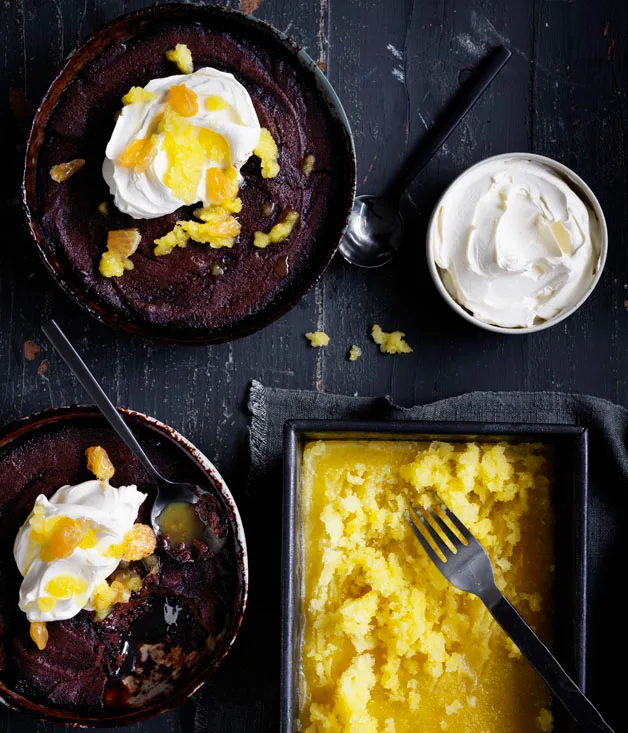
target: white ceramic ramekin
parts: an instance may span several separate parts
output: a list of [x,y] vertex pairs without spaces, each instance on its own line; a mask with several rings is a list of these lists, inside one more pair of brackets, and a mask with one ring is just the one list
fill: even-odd
[[[569,317],[585,302],[596,286],[601,276],[606,260],[608,248],[608,234],[606,222],[600,203],[588,185],[574,172],[563,164],[541,155],[520,152],[502,154],[483,160],[466,170],[453,181],[440,198],[433,211],[427,228],[427,261],[429,270],[437,290],[452,309],[469,322],[486,330],[507,335],[517,335],[537,332],[553,326]],[[528,327],[504,327],[488,323],[476,317],[467,309],[458,303],[444,285],[440,269],[436,263],[434,253],[435,230],[438,211],[451,190],[459,185],[477,167],[486,163],[514,159],[527,160],[542,164],[556,172],[560,177],[567,180],[570,185],[588,206],[599,223],[600,237],[598,260],[594,276],[587,290],[579,300],[550,319]]]

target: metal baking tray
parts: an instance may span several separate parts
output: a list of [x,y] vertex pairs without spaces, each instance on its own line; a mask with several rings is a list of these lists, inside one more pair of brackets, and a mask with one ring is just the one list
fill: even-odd
[[[395,422],[308,420],[286,421],[284,428],[284,488],[282,561],[281,700],[281,733],[292,733],[299,730],[299,663],[303,616],[301,611],[303,552],[300,491],[303,445],[314,440],[406,440],[419,441],[442,440],[454,442],[540,442],[554,447],[555,575],[553,598],[553,650],[563,666],[584,691],[585,684],[586,652],[586,587],[588,440],[586,428],[569,425],[402,421]],[[553,711],[555,719],[555,733],[569,733],[578,730],[560,705],[555,703]]]

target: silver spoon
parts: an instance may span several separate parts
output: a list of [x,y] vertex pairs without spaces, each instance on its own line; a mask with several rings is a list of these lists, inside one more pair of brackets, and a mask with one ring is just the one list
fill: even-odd
[[[51,320],[42,326],[43,332],[106,419],[124,443],[142,463],[145,469],[157,486],[157,493],[152,506],[150,518],[153,529],[157,535],[163,534],[160,529],[159,518],[166,507],[173,502],[182,502],[194,505],[207,491],[199,486],[183,482],[174,482],[165,478],[157,471],[125,422],[122,416],[106,395],[88,368],[55,321]],[[215,549],[222,541],[214,535],[210,528],[206,527],[211,549]]]
[[399,177],[382,196],[364,195],[356,197],[350,214],[348,226],[338,250],[350,264],[366,268],[380,267],[391,260],[402,243],[404,230],[404,224],[399,211],[400,201],[407,188],[432,157],[442,146],[489,86],[511,56],[511,52],[505,46],[498,46],[479,66],[457,94],[434,125],[421,140],[406,163]]

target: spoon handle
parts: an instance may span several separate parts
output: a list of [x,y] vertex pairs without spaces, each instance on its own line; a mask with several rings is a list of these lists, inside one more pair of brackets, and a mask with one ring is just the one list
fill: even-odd
[[163,480],[156,470],[127,425],[119,412],[106,395],[80,356],[70,343],[63,332],[54,320],[50,320],[42,326],[42,330],[56,350],[114,430],[129,449],[143,464],[148,473],[161,484]]
[[481,63],[434,124],[420,141],[397,178],[389,187],[384,196],[391,201],[398,201],[412,181],[434,155],[442,146],[486,90],[511,56],[511,51],[501,44]]

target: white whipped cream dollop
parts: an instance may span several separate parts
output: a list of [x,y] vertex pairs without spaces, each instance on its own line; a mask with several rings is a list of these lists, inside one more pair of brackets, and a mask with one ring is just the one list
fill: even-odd
[[[144,173],[121,165],[117,160],[132,142],[152,135],[157,117],[164,109],[170,88],[176,85],[185,85],[198,96],[198,112],[185,120],[194,126],[209,129],[224,137],[229,146],[232,165],[238,172],[251,155],[260,138],[260,125],[250,96],[245,87],[231,74],[207,67],[186,75],[178,75],[151,80],[144,89],[157,95],[155,99],[124,105],[106,149],[106,155],[103,165],[103,174],[118,209],[134,218],[154,218],[170,214],[182,206],[200,201],[206,204],[205,173],[215,163],[207,160],[198,188],[198,198],[194,201],[184,201],[176,197],[163,181],[169,164],[168,155],[162,146],[163,134],[159,135],[158,154]],[[207,109],[205,102],[209,96],[222,98],[228,105],[221,109]]]
[[[90,599],[95,587],[109,576],[120,563],[122,550],[118,548],[135,522],[139,508],[147,496],[133,485],[116,488],[97,480],[92,480],[73,486],[64,486],[57,490],[49,500],[43,494],[37,497],[33,511],[19,531],[14,546],[14,558],[23,579],[19,595],[19,606],[30,622],[45,622],[69,619],[84,609],[91,610]],[[40,521],[54,523],[56,517],[67,517],[74,520],[82,520],[91,531],[87,548],[77,547],[70,556],[62,559],[44,559],[41,555],[42,546],[33,530],[33,524],[41,526]],[[53,596],[50,591],[59,578],[72,580],[81,587],[81,593],[70,592],[64,597]]]
[[547,166],[532,160],[513,158],[487,161],[475,167],[453,184],[442,200],[430,230],[431,245],[444,285],[456,301],[484,322],[505,327],[527,327],[550,319],[579,301],[591,286],[599,264],[601,237],[599,222],[593,213],[568,182]]

